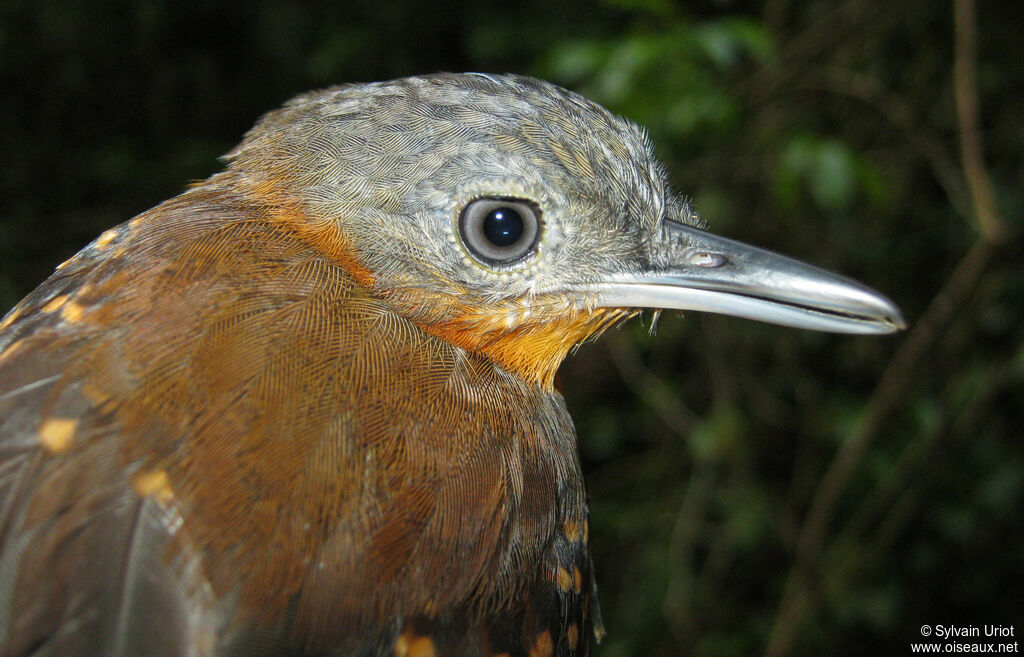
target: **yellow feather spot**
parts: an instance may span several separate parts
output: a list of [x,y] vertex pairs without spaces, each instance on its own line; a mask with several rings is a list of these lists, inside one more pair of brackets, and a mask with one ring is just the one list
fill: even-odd
[[573,651],[576,651],[578,647],[579,633],[578,627],[576,623],[572,623],[566,630],[566,637],[569,648]]
[[100,407],[108,401],[109,401],[110,397],[105,391],[90,381],[85,381],[82,385],[82,393],[96,408]]
[[413,639],[409,646],[408,657],[436,657],[436,650],[433,642],[431,638],[426,636],[421,636]]
[[584,518],[583,529],[583,543],[587,545],[589,538],[589,520]]
[[579,539],[580,533],[580,526],[578,522],[571,520],[565,522],[563,530],[567,539],[571,542],[575,542]]
[[394,645],[394,653],[396,657],[436,657],[436,649],[432,639],[427,636],[414,636],[411,631],[405,631],[396,641]]
[[578,566],[574,566],[574,571],[573,582],[574,590],[578,593],[582,592],[582,575],[580,570]]
[[565,568],[559,567],[556,574],[556,580],[558,588],[563,592],[568,592],[572,585],[572,578],[568,571]]
[[100,235],[95,242],[95,247],[100,250],[103,250],[109,246],[119,235],[119,231],[116,229],[109,229]]
[[46,450],[52,454],[57,454],[66,450],[70,444],[77,426],[77,420],[65,418],[48,418],[42,422],[38,430],[38,438]]
[[0,331],[4,330],[12,324],[21,316],[22,312],[22,308],[18,308],[11,311],[0,323]]
[[552,638],[549,631],[546,630],[539,634],[534,644],[529,653],[529,657],[549,657],[553,654],[554,648]]
[[67,295],[57,295],[42,307],[42,311],[46,313],[50,313],[60,308],[67,301],[68,297]]
[[134,478],[133,487],[136,493],[142,497],[152,497],[163,503],[169,502],[173,497],[173,492],[169,483],[169,479],[167,473],[163,470],[151,470],[140,473]]
[[61,308],[61,317],[66,321],[70,323],[77,323],[81,321],[84,308],[82,305],[74,301],[69,301]]
[[26,339],[22,338],[11,343],[7,347],[0,355],[0,363],[12,356],[26,344],[27,344]]

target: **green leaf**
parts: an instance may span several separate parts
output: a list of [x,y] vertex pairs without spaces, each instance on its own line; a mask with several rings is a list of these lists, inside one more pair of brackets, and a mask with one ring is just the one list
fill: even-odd
[[810,177],[811,190],[814,198],[820,206],[827,210],[838,211],[846,209],[852,202],[856,189],[856,164],[851,151],[841,142],[834,140],[828,140],[819,144],[815,156],[815,165]]

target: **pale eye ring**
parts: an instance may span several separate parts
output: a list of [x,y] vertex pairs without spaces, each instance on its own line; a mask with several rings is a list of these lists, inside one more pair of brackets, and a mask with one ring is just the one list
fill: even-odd
[[490,265],[508,265],[523,259],[535,251],[540,232],[539,210],[533,202],[514,198],[489,197],[472,200],[462,211],[459,221],[460,236],[469,251],[480,260]]

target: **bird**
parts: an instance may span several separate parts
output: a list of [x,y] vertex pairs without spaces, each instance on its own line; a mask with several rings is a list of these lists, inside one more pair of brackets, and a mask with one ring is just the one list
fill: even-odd
[[311,91],[264,115],[225,158],[224,168],[186,191],[99,235],[13,308],[0,325],[0,656],[109,656],[562,657],[590,655],[604,633],[589,545],[589,513],[573,424],[554,378],[571,348],[648,309],[720,313],[813,330],[882,335],[906,326],[894,302],[850,279],[711,233],[688,200],[673,190],[644,130],[574,92],[519,74],[441,73]]

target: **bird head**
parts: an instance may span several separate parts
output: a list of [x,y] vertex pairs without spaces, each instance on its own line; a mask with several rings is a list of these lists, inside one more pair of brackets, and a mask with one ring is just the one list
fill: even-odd
[[359,283],[425,331],[487,357],[510,371],[550,389],[556,369],[573,345],[646,308],[717,312],[805,328],[860,333],[884,333],[903,327],[898,309],[881,295],[857,283],[814,267],[707,232],[690,204],[672,192],[644,131],[583,97],[550,84],[525,77],[476,74],[440,74],[365,85],[349,85],[303,95],[264,117],[228,156],[230,186],[258,198],[268,214],[289,225],[342,264]]

